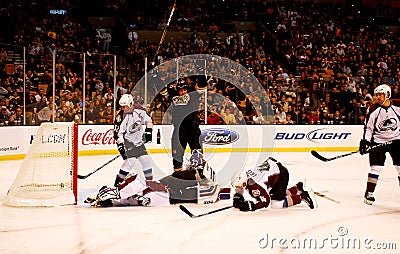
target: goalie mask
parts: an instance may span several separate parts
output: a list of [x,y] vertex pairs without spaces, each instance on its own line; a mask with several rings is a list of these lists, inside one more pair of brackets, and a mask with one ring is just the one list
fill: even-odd
[[383,102],[379,104],[383,105],[387,100],[391,98],[391,89],[388,85],[384,84],[382,85],[380,85],[374,89],[374,97],[375,97],[379,94],[384,94],[385,96],[385,98]]

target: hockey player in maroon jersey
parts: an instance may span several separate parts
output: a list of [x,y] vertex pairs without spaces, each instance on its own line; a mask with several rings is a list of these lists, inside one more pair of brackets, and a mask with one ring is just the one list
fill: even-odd
[[[286,167],[273,158],[270,157],[260,165],[254,168],[245,169],[232,181],[232,185],[236,188],[236,192],[233,198],[233,206],[241,211],[253,211],[270,206],[273,208],[284,208],[300,204],[303,200],[312,210],[314,207],[314,203],[307,191],[303,190],[303,183],[299,182],[294,186],[287,189],[289,178],[289,173]],[[245,200],[243,195],[245,190],[257,201]]]
[[[140,162],[143,170],[146,180],[152,180],[153,178],[151,160],[144,145],[143,134],[148,133],[145,141],[150,141],[152,129],[153,126],[151,117],[147,114],[146,110],[139,105],[135,105],[131,94],[124,94],[120,99],[119,103],[122,108],[116,117],[114,123],[114,138],[116,141],[118,149],[124,161],[116,177],[114,186],[116,187],[121,183],[131,170],[133,168],[136,159]],[[144,133],[142,126],[143,123],[147,126]]]
[[[393,164],[398,173],[398,179],[400,185],[400,128],[399,124],[400,120],[400,109],[399,105],[395,105],[391,99],[391,89],[388,85],[384,84],[375,88],[374,93],[374,103],[368,108],[364,126],[364,131],[363,138],[360,142],[359,150],[362,155],[369,152],[369,157],[370,171],[368,175],[366,190],[364,196],[364,203],[371,205],[375,200],[374,193],[378,180],[379,176],[383,169],[386,158],[386,153],[389,153],[393,161]],[[393,143],[373,149],[369,151],[369,147],[387,142],[390,141]]]

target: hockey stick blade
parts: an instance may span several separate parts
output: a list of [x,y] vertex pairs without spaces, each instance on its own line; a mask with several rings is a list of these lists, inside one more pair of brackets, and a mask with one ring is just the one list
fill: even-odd
[[180,210],[181,210],[189,216],[189,217],[194,218],[195,217],[187,208],[182,205],[179,206]]
[[328,159],[320,155],[317,151],[313,150],[312,149],[311,153],[313,156],[322,161],[326,162]]
[[324,162],[330,161],[344,157],[354,154],[359,152],[359,150],[348,153],[333,157],[329,158],[324,157],[317,152],[318,151],[312,150],[311,153],[313,156],[320,160]]
[[118,155],[116,156],[104,164],[93,171],[85,175],[78,175],[77,178],[80,179],[85,179],[87,178],[101,169],[115,160],[121,156],[122,155]]
[[[329,158],[324,157],[314,150],[312,150],[311,153],[313,156],[320,160],[325,162],[330,161],[344,157],[360,152],[360,150],[358,150],[348,153],[344,154]],[[370,152],[370,151],[375,149],[381,147],[392,144],[392,141],[390,141],[383,143],[379,144],[369,147],[365,153],[365,154]]]
[[188,210],[185,206],[181,205],[180,204],[179,208],[190,217],[192,218],[196,218],[201,217],[207,215],[208,215],[218,212],[232,208],[234,206],[229,206],[220,208],[215,210],[213,210],[209,212],[197,215],[195,215]]

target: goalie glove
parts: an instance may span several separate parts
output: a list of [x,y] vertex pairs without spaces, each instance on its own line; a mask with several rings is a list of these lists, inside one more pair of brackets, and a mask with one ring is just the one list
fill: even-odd
[[96,203],[97,204],[93,206],[97,207],[110,207],[114,206],[111,200],[112,199],[108,199],[108,200],[103,201],[99,201]]
[[233,197],[233,207],[238,208],[239,208],[242,203],[246,201],[245,200],[243,196],[244,195],[242,195],[239,193],[235,193]]
[[359,150],[360,154],[363,155],[367,153],[368,153],[368,151],[371,145],[372,145],[371,142],[368,141],[364,139],[362,139],[361,141],[360,139]]
[[249,211],[255,211],[255,206],[254,202],[248,200],[246,201],[245,201],[239,204],[239,210],[244,212]]

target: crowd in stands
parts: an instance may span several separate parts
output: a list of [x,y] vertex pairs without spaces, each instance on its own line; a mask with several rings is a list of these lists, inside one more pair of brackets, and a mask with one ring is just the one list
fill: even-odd
[[[191,5],[179,6],[175,18],[171,24],[174,28],[190,32],[190,38],[172,38],[162,44],[159,51],[157,43],[151,43],[140,35],[138,28],[155,27],[162,30],[170,12],[169,8],[160,8],[161,15],[148,17],[139,11],[128,28],[130,33],[125,53],[117,57],[126,57],[129,64],[139,71],[138,75],[143,75],[144,66],[143,56],[156,60],[157,65],[177,57],[193,54],[209,54],[223,56],[244,66],[256,77],[263,89],[244,82],[238,87],[216,77],[206,81],[211,95],[208,99],[207,117],[201,112],[205,123],[214,124],[361,124],[365,117],[366,109],[372,98],[374,87],[385,82],[392,87],[392,98],[399,98],[400,66],[399,42],[393,33],[368,23],[354,22],[359,8],[345,8],[340,4],[333,4],[290,1],[277,1],[272,4],[258,1],[249,1],[239,6],[240,1],[234,1],[235,10],[241,10],[242,19],[247,18],[246,13],[263,12],[268,28],[257,31],[231,31],[222,33],[221,23],[213,22],[213,10],[222,10],[221,6],[204,9],[205,5]],[[53,115],[56,121],[74,121],[87,124],[111,124],[114,116],[114,99],[133,90],[134,84],[121,73],[114,77],[114,59],[107,54],[112,46],[111,34],[105,29],[91,26],[74,14],[77,7],[69,1],[63,1],[63,8],[69,12],[65,15],[52,15],[47,10],[59,8],[44,1],[21,6],[6,0],[2,5],[2,11],[12,16],[13,28],[12,44],[27,47],[27,62],[24,74],[23,66],[16,66],[11,73],[7,68],[8,58],[6,49],[0,43],[0,125],[22,125],[25,113],[26,125],[35,125],[45,121],[52,121]],[[154,100],[147,108],[152,116],[164,113],[168,105],[161,105],[163,100]],[[54,49],[58,52],[55,74],[56,108],[53,108],[53,69],[52,62]],[[82,78],[82,55],[75,52],[87,52],[85,82]],[[161,116],[161,120],[155,119],[156,124],[168,123],[168,116]],[[389,8],[380,8],[388,15],[398,15]],[[269,45],[266,40],[272,36],[276,38],[276,45]],[[136,102],[143,105],[143,97],[135,95]],[[114,78],[117,83],[116,95],[113,90]],[[195,80],[188,77],[188,83],[195,85]],[[25,95],[23,89],[24,79],[26,83]]]

